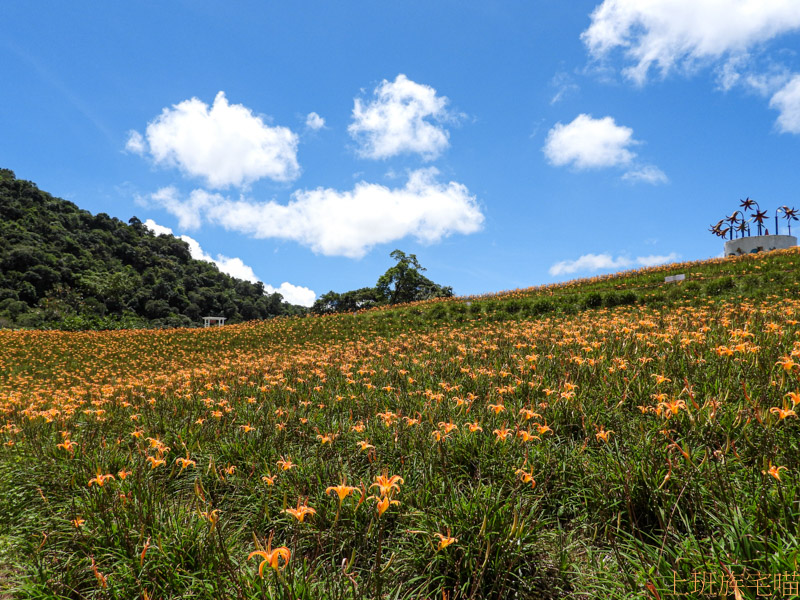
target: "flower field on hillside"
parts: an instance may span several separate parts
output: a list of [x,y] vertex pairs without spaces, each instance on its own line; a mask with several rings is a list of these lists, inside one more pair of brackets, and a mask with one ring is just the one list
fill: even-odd
[[69,333],[36,331],[0,332],[0,527],[12,549],[19,598],[408,598],[648,598],[695,597],[789,597],[797,578],[800,451],[800,299],[776,295],[757,300],[706,300],[662,306],[637,305],[500,320],[469,312],[461,320],[413,320],[402,312],[265,321],[216,329]]

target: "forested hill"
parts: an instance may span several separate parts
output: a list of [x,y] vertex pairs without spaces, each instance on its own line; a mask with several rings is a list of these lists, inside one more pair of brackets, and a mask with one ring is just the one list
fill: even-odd
[[185,242],[171,235],[155,235],[135,217],[127,224],[104,213],[93,215],[71,203],[42,191],[32,182],[17,179],[12,171],[0,168],[0,327],[33,327],[75,329],[134,327],[185,326],[200,323],[203,315],[223,315],[233,322],[303,312],[304,308],[286,304],[278,293],[267,295],[261,283],[254,284],[222,274],[213,263],[193,259]]

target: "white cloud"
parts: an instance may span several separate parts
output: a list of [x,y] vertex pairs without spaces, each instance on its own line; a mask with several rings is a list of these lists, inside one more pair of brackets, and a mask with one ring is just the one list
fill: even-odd
[[556,104],[567,96],[578,91],[580,89],[571,76],[564,72],[560,72],[555,75],[551,81],[551,86],[556,88],[556,92],[550,102],[551,105]]
[[213,194],[201,189],[193,190],[188,199],[184,200],[180,197],[179,191],[173,185],[160,189],[149,196],[149,200],[164,208],[178,219],[180,228],[192,230],[197,229],[201,226],[203,211],[209,207],[222,201],[223,197],[218,194]]
[[795,74],[792,79],[773,95],[770,101],[770,107],[777,109],[780,113],[776,122],[777,129],[783,133],[791,133],[800,134],[800,74]]
[[641,182],[655,185],[668,183],[669,180],[665,173],[659,168],[652,165],[646,165],[639,168],[628,171],[622,177],[623,180],[635,183]]
[[156,235],[172,235],[173,231],[171,228],[157,224],[152,219],[148,219],[144,221],[144,225],[149,229]]
[[586,114],[581,114],[570,123],[565,125],[559,122],[548,133],[543,150],[548,161],[555,166],[571,165],[578,169],[598,168],[625,165],[631,162],[637,155],[628,148],[638,143],[633,137],[633,129],[617,125],[612,117],[608,116],[600,119],[595,119]]
[[189,246],[191,257],[196,260],[200,260],[217,264],[220,271],[225,272],[213,258],[203,250],[198,241],[187,235],[180,235],[179,238]]
[[549,273],[554,276],[565,274],[571,274],[577,272],[592,272],[600,270],[613,269],[620,269],[629,267],[633,264],[631,260],[624,257],[613,258],[610,254],[586,254],[575,260],[571,261],[567,260],[556,263],[550,267]]
[[610,254],[586,254],[574,260],[567,260],[556,263],[550,267],[549,272],[552,276],[571,274],[578,272],[596,272],[602,270],[617,270],[629,268],[636,265],[648,267],[675,261],[681,256],[673,252],[668,255],[653,255],[636,257],[635,261],[623,256],[614,257]]
[[319,130],[325,126],[325,120],[320,115],[315,112],[310,112],[307,116],[305,124],[307,128],[314,130]]
[[411,81],[404,74],[399,74],[393,83],[384,79],[374,91],[374,98],[365,105],[359,97],[354,100],[353,121],[348,128],[349,133],[359,144],[359,153],[363,158],[382,159],[405,153],[418,153],[426,160],[432,160],[449,146],[449,132],[429,121],[444,122],[455,119],[446,109],[448,99],[443,96],[438,96],[434,88]]
[[265,290],[269,293],[280,293],[287,303],[308,307],[312,306],[316,298],[316,293],[312,290],[308,288],[294,285],[288,282],[283,282],[277,289],[270,285],[265,285]]
[[[187,235],[182,235],[178,237],[188,244],[191,255],[193,259],[210,262],[216,265],[220,272],[225,273],[233,277],[256,283],[261,281],[255,274],[252,268],[245,264],[239,257],[228,257],[218,253],[216,260],[204,251],[197,240]],[[316,293],[308,288],[294,285],[284,281],[278,289],[268,284],[264,284],[265,291],[270,294],[277,292],[283,296],[284,300],[290,303],[308,307],[312,305],[316,298]],[[143,224],[157,235],[165,234],[173,235],[173,229],[158,224],[151,219],[147,219]]]
[[237,257],[227,257],[221,254],[217,254],[217,259],[213,261],[218,267],[220,271],[236,278],[256,283],[260,280],[254,273],[251,267],[243,263],[241,259]]
[[655,255],[641,256],[636,258],[637,264],[646,267],[659,265],[674,262],[676,262],[681,256],[677,253],[673,252],[667,255]]
[[146,150],[146,145],[143,136],[137,131],[131,129],[126,145],[126,150],[135,154],[142,155]]
[[181,200],[170,191],[160,190],[152,196],[173,214],[186,223],[195,224],[202,220],[259,238],[276,238],[296,241],[318,253],[359,258],[375,245],[411,236],[424,243],[434,243],[453,233],[469,234],[480,230],[484,218],[475,198],[464,185],[452,181],[446,184],[436,181],[438,171],[432,167],[411,172],[404,187],[390,188],[377,184],[360,182],[351,190],[343,191],[327,188],[296,191],[288,204],[234,200],[199,190],[193,191],[187,200]]
[[690,70],[704,63],[745,54],[759,45],[781,35],[800,29],[800,2],[792,0],[604,0],[592,13],[590,27],[580,36],[595,58],[603,58],[616,49],[622,50],[630,65],[623,71],[626,76],[640,85],[646,81],[651,67],[657,67],[663,76],[675,68]]
[[317,253],[359,258],[376,244],[389,242],[411,235],[421,242],[433,243],[453,233],[469,234],[479,230],[484,219],[475,199],[462,184],[451,182],[445,185],[434,180],[438,172],[434,169],[423,169],[411,173],[405,187],[391,189],[381,185],[361,182],[351,191],[341,191],[328,188],[295,191],[288,205],[281,205],[274,202],[258,203],[243,201],[229,201],[207,210],[207,218],[227,228],[247,233],[258,238],[280,238],[292,240],[307,246]]
[[[240,104],[229,104],[223,92],[218,92],[211,107],[195,97],[162,110],[161,115],[147,125],[145,136],[150,155],[156,164],[177,167],[187,175],[204,179],[210,188],[225,188],[232,185],[243,186],[265,177],[281,182],[295,180],[300,171],[297,159],[298,136],[287,128],[267,125],[261,117],[254,115],[250,109]],[[130,133],[126,149],[142,154],[145,149],[144,138],[136,131]]]

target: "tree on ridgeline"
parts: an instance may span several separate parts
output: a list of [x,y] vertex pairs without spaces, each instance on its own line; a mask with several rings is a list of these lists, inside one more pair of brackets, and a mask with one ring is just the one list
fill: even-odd
[[452,287],[436,284],[421,273],[427,269],[421,266],[415,254],[407,255],[400,250],[394,250],[390,255],[397,263],[380,276],[375,286],[371,288],[367,287],[342,293],[331,291],[319,298],[312,307],[311,311],[318,314],[325,314],[341,312],[350,312],[385,305],[390,305],[431,299],[441,297],[453,297]]

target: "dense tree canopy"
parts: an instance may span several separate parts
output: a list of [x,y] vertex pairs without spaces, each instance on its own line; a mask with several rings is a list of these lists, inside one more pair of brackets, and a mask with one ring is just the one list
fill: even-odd
[[350,312],[382,305],[389,305],[424,300],[440,297],[453,297],[452,287],[445,287],[435,283],[422,274],[426,269],[421,266],[414,254],[407,255],[400,250],[394,250],[390,255],[397,263],[388,269],[378,280],[375,287],[368,287],[341,293],[331,291],[319,298],[312,308],[312,312],[322,314],[338,312]]
[[225,316],[232,322],[305,312],[303,308],[286,304],[279,294],[266,294],[262,283],[251,283],[222,274],[213,263],[193,259],[185,242],[171,235],[156,235],[134,216],[127,224],[104,213],[93,215],[71,203],[39,190],[32,182],[17,179],[12,171],[0,168],[0,326],[80,328],[134,326],[181,326],[197,324],[203,315]]

